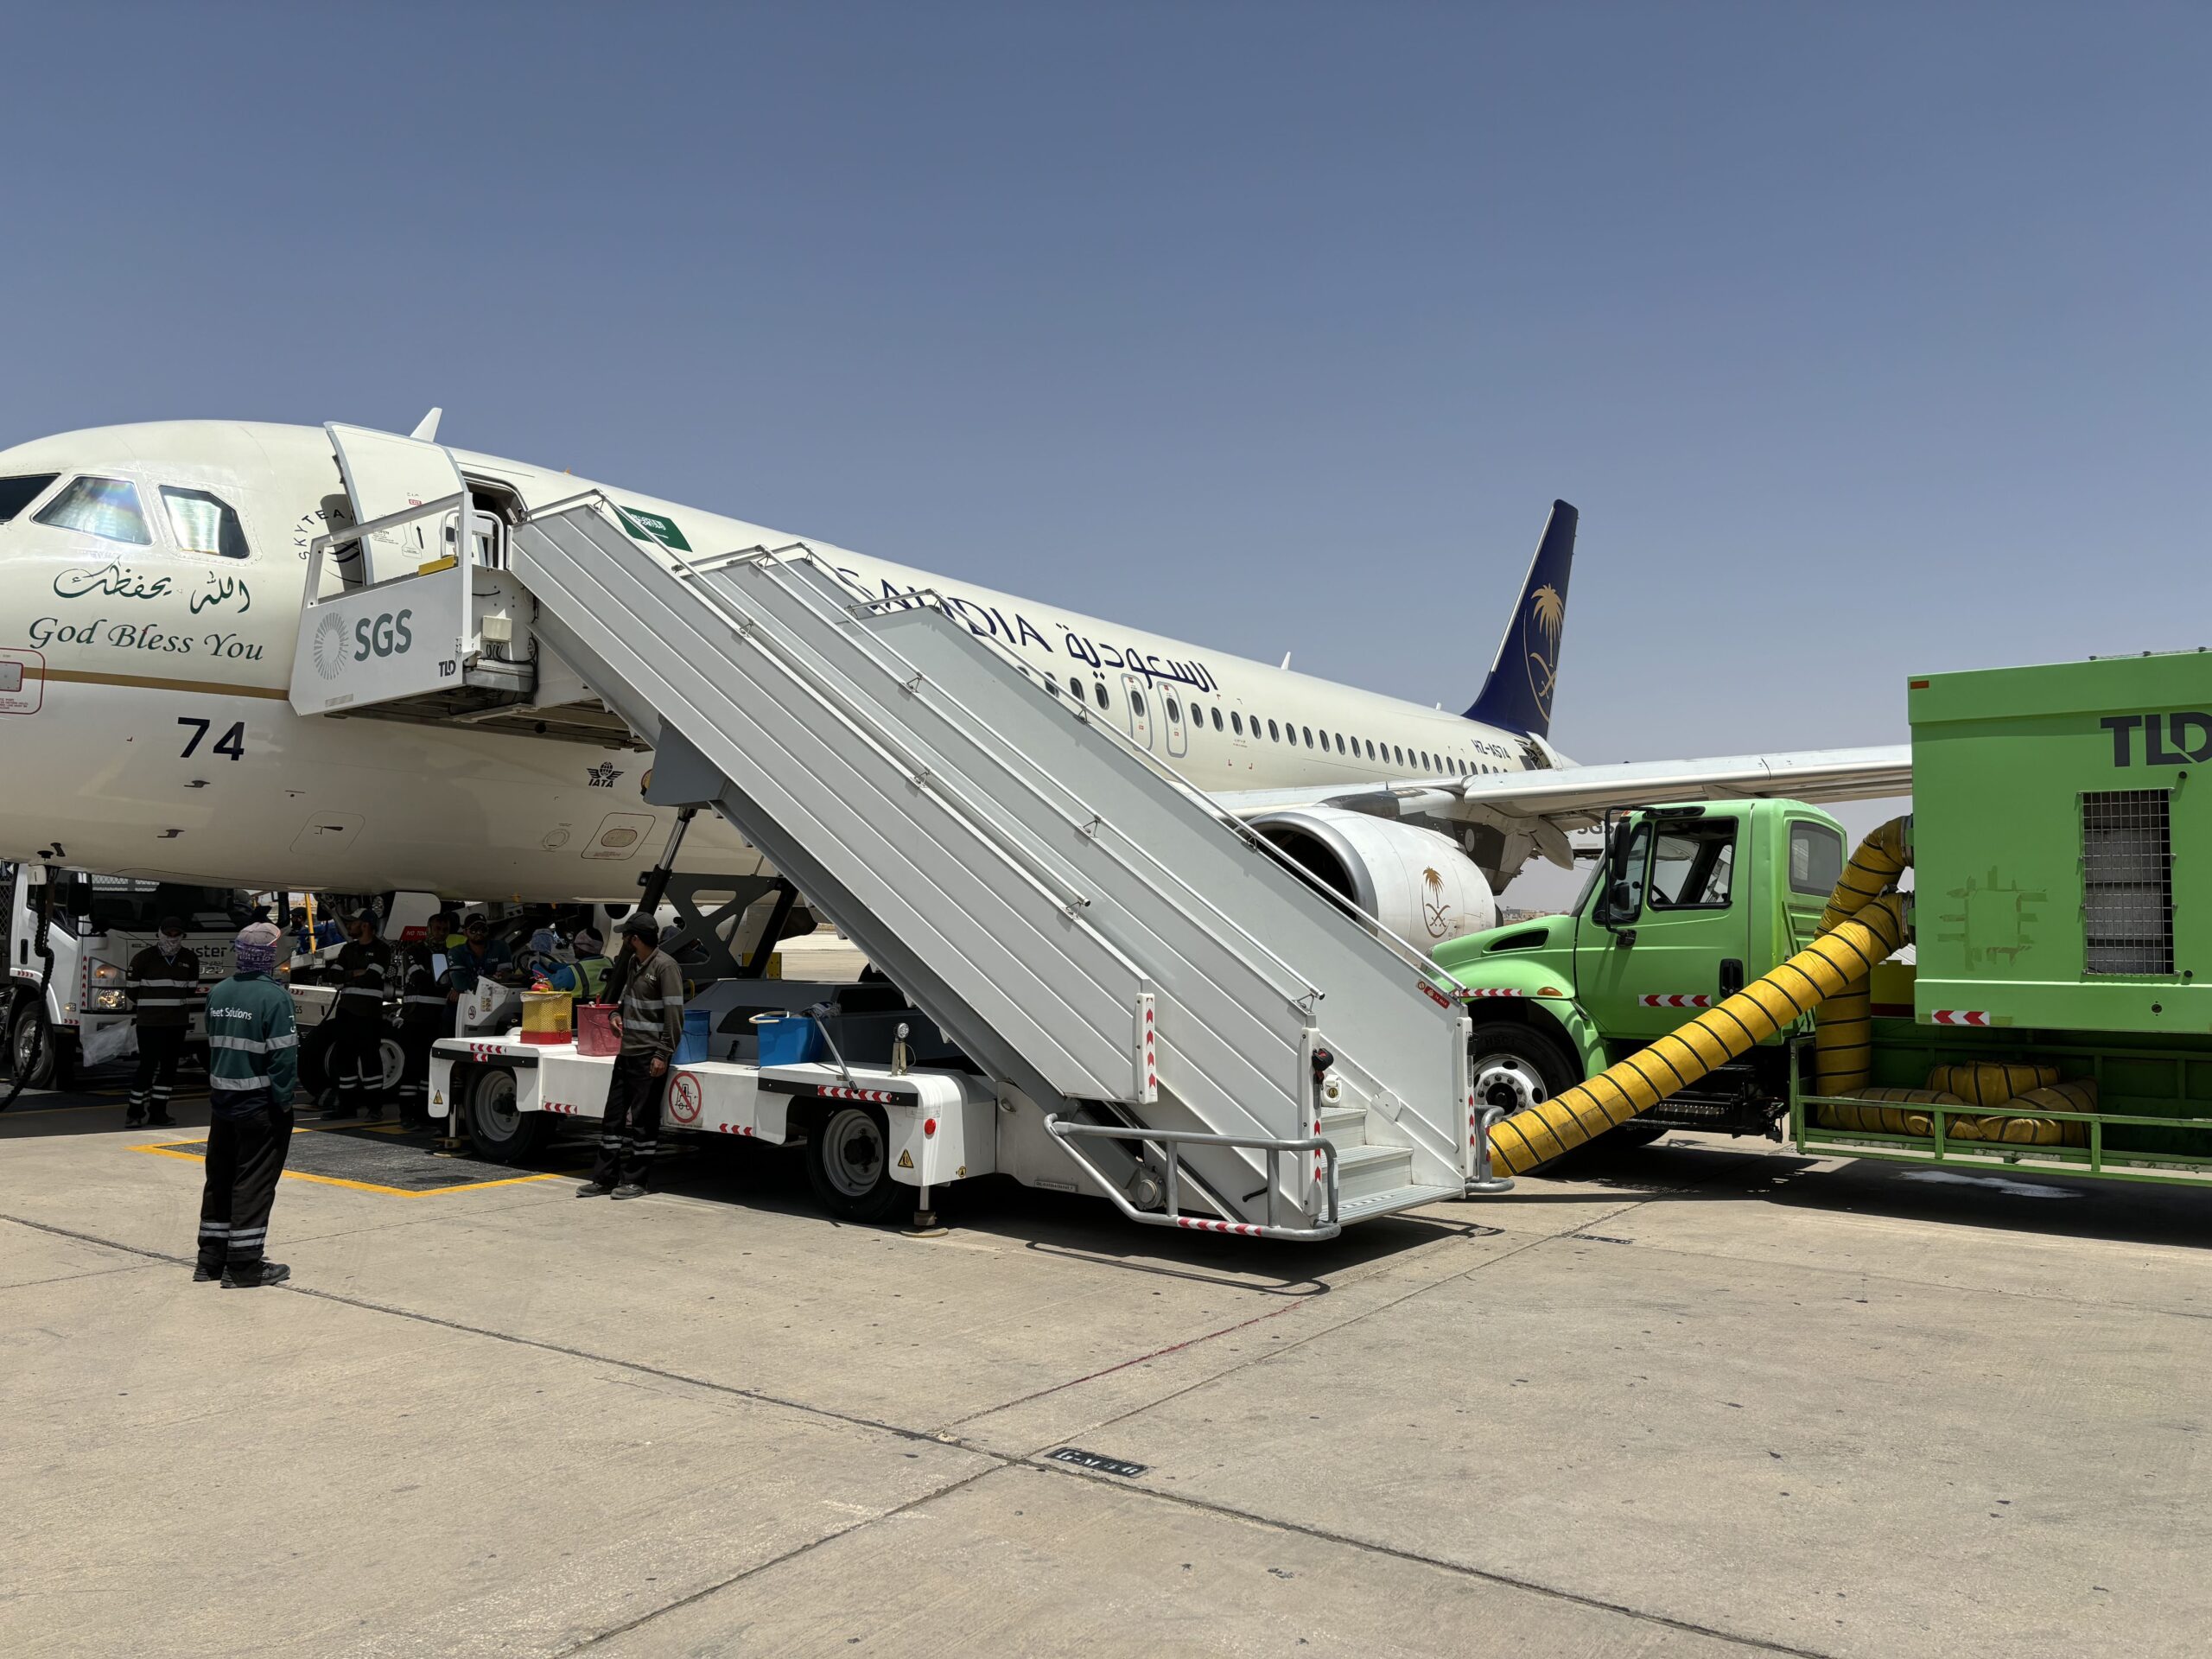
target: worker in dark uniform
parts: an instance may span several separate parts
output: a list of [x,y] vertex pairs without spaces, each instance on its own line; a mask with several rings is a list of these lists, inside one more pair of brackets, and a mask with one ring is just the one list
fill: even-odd
[[637,912],[624,924],[625,960],[616,1021],[621,1043],[611,1072],[598,1158],[592,1179],[577,1194],[627,1198],[645,1195],[644,1183],[656,1152],[665,1077],[682,1033],[683,989],[681,971],[675,961],[658,947],[658,929],[652,915]]
[[167,1127],[175,1123],[168,1109],[191,1017],[199,998],[199,963],[196,954],[182,944],[186,924],[174,914],[160,920],[156,942],[137,954],[129,966],[126,986],[134,1011],[138,1058],[126,1109],[125,1127],[136,1128],[144,1123]]
[[432,1046],[440,1036],[450,1034],[454,1023],[446,988],[425,953],[416,954],[401,993],[400,1040],[404,1058],[398,1089],[398,1118],[402,1128],[429,1128],[433,1124],[426,1103]]
[[194,1281],[250,1288],[288,1279],[289,1268],[265,1259],[267,1224],[295,1125],[290,1103],[298,1066],[297,1037],[289,995],[272,976],[283,931],[271,923],[251,924],[236,937],[237,972],[213,988],[207,1007],[211,1109]]
[[391,947],[378,937],[378,922],[374,913],[365,909],[353,918],[353,938],[340,947],[335,961],[340,991],[333,1014],[337,1033],[328,1060],[338,1089],[339,1104],[324,1117],[352,1119],[365,1109],[371,1121],[381,1120],[384,1113],[384,1011],[391,969]]

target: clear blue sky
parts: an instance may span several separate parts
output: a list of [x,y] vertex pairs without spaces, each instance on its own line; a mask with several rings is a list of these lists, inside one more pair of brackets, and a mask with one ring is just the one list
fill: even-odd
[[1581,759],[1901,740],[1906,672],[2212,642],[2205,533],[2212,394],[2212,13],[2196,6],[959,5],[923,6],[17,7],[7,30],[0,441],[107,422],[196,415],[406,426],[437,403],[450,442],[563,467],[1252,655],[1452,708],[1471,699],[1551,498],[1584,512],[1554,737]]

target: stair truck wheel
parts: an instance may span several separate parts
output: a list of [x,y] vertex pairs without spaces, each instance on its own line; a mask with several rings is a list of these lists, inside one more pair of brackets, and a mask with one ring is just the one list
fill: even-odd
[[66,1060],[60,1051],[60,1037],[46,1022],[42,1007],[35,996],[26,996],[18,1000],[10,1023],[8,1037],[11,1076],[26,1088],[55,1088],[66,1068]]
[[511,1165],[540,1150],[550,1136],[551,1126],[544,1114],[518,1110],[515,1072],[504,1065],[480,1068],[468,1081],[466,1118],[469,1136],[477,1154],[494,1162]]
[[808,1179],[817,1198],[835,1215],[856,1222],[876,1223],[887,1219],[898,1210],[905,1196],[893,1176],[885,1116],[878,1109],[862,1106],[843,1106],[831,1110],[810,1129],[805,1146]]

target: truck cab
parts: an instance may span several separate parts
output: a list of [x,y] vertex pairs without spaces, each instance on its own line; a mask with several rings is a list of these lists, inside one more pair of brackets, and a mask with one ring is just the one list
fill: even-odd
[[[135,1028],[125,985],[131,959],[155,940],[162,918],[175,913],[187,923],[186,944],[196,953],[203,988],[225,976],[232,969],[233,937],[250,914],[250,895],[235,890],[106,875],[23,864],[0,868],[5,876],[7,980],[4,1027],[11,1073],[31,1087],[67,1086],[78,1064],[95,1065],[135,1053]],[[204,1027],[198,1013],[193,1015],[189,1049],[204,1054]],[[50,975],[41,946],[53,956]]]
[[[1572,911],[1474,933],[1437,947],[1434,960],[1464,983],[1472,1019],[1472,1073],[1477,1103],[1517,1111],[1580,1083],[1713,1006],[1808,944],[1843,867],[1847,842],[1840,824],[1820,809],[1794,801],[1760,800],[1653,806],[1611,819],[1582,891]],[[1613,1133],[1648,1140],[1674,1127],[1771,1134],[1787,1107],[1787,1033]]]

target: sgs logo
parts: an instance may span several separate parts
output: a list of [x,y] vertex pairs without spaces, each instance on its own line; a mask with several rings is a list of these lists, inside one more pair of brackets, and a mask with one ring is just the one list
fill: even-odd
[[412,609],[404,609],[395,613],[386,613],[372,619],[365,615],[355,622],[352,660],[361,663],[372,655],[382,658],[404,654],[411,648],[412,632],[409,626],[412,615]]
[[319,674],[325,679],[335,679],[350,663],[366,662],[371,657],[387,658],[408,653],[414,639],[410,626],[412,608],[356,619],[349,636],[344,619],[335,616],[326,619],[316,630],[312,646],[313,658]]

